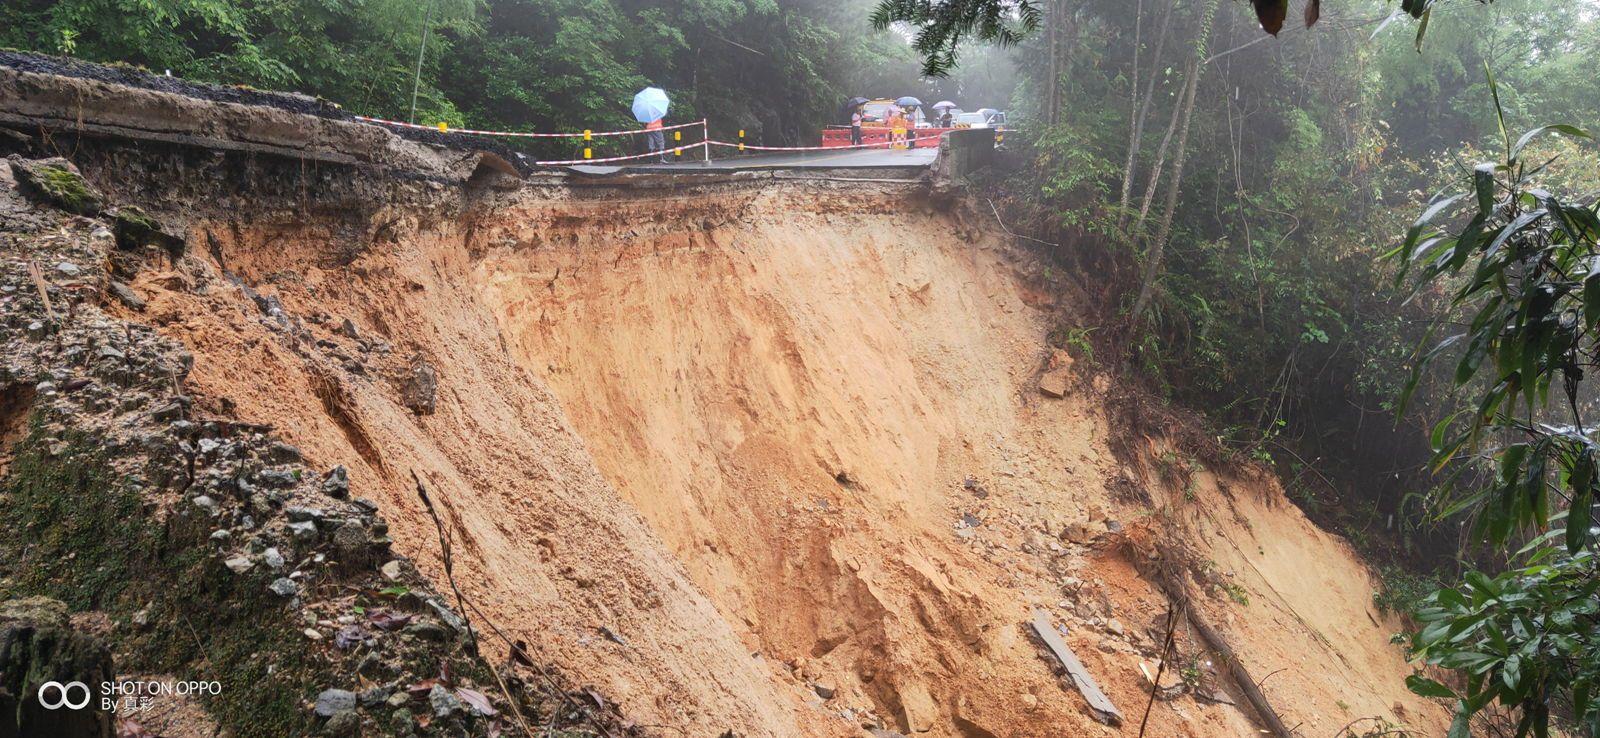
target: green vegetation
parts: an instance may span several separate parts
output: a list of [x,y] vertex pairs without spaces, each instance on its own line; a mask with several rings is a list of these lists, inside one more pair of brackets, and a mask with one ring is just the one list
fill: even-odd
[[133,480],[112,471],[101,445],[93,438],[43,439],[36,430],[22,443],[0,491],[8,512],[8,523],[0,532],[0,598],[44,595],[64,601],[73,611],[100,610],[127,629],[136,611],[151,625],[128,642],[129,661],[116,664],[120,674],[135,669],[220,681],[222,688],[209,707],[236,736],[277,736],[303,733],[311,727],[300,702],[310,696],[293,685],[316,685],[322,669],[287,618],[262,617],[257,610],[276,607],[261,575],[233,576],[210,554],[206,542],[209,526],[180,512],[163,522],[152,519]]
[[68,211],[84,215],[95,215],[102,206],[101,197],[85,181],[82,177],[64,165],[51,163],[25,166],[13,168],[20,179],[32,188],[36,195]]
[[[919,57],[893,32],[870,32],[866,6],[845,0],[780,3],[769,0],[690,0],[668,4],[616,0],[302,0],[260,4],[238,0],[21,0],[0,5],[0,46],[137,65],[195,80],[304,92],[321,96],[360,114],[403,120],[412,117],[413,80],[422,53],[414,119],[420,123],[522,131],[574,131],[636,128],[628,107],[634,92],[647,85],[663,86],[673,98],[672,123],[708,118],[724,138],[745,130],[750,143],[816,143],[820,126],[837,121],[841,103],[850,96],[954,96],[976,84],[1009,93],[1010,64],[985,64],[986,50],[972,54],[973,66],[959,78],[929,82],[918,78]],[[630,146],[626,138],[595,142],[598,149]],[[1002,100],[971,101],[1000,107]]]
[[1413,272],[1419,289],[1448,290],[1450,311],[1437,325],[1452,332],[1417,360],[1403,398],[1409,397],[1431,362],[1455,357],[1452,380],[1465,394],[1459,410],[1440,419],[1432,432],[1433,469],[1454,468],[1436,497],[1441,519],[1467,513],[1475,540],[1493,546],[1514,546],[1532,536],[1513,556],[1520,564],[1497,576],[1468,570],[1461,585],[1432,593],[1416,613],[1422,629],[1411,638],[1411,650],[1424,661],[1464,673],[1465,688],[1456,690],[1417,676],[1411,686],[1420,694],[1458,699],[1451,738],[1468,735],[1471,717],[1495,703],[1516,710],[1518,734],[1549,735],[1554,717],[1565,716],[1590,736],[1600,732],[1600,703],[1592,695],[1600,680],[1600,563],[1595,554],[1595,510],[1600,480],[1591,396],[1583,392],[1585,372],[1600,362],[1600,207],[1591,196],[1546,188],[1539,175],[1552,163],[1528,148],[1547,133],[1590,138],[1583,130],[1562,123],[1535,128],[1513,140],[1492,74],[1488,79],[1503,153],[1496,159],[1475,165],[1457,193],[1435,197],[1390,256],[1401,264],[1400,279]]
[[1428,595],[1442,587],[1442,583],[1438,575],[1418,573],[1401,566],[1390,564],[1379,568],[1380,589],[1373,594],[1373,604],[1384,614],[1395,613],[1414,618]]

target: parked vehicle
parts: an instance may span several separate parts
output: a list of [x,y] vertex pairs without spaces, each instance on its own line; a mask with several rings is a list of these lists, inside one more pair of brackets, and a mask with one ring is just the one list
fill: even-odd
[[999,111],[991,108],[982,108],[977,111],[960,113],[955,119],[955,126],[961,128],[999,128],[1004,126],[1006,122],[1006,115],[1003,111]]

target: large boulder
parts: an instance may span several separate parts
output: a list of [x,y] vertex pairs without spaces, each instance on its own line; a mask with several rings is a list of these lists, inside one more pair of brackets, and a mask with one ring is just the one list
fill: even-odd
[[94,215],[99,213],[103,206],[103,197],[87,183],[73,164],[60,157],[40,160],[25,160],[18,157],[11,157],[10,164],[12,171],[24,192],[35,198],[65,210],[82,215]]

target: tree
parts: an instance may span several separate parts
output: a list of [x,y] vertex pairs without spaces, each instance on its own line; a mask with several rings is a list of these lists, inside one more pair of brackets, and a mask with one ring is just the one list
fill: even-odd
[[[964,41],[973,40],[1012,46],[1038,28],[1043,12],[1040,7],[1048,0],[881,0],[872,17],[874,26],[881,29],[897,24],[905,24],[915,30],[914,47],[924,57],[924,73],[930,76],[944,76],[957,66],[959,49]],[[1275,35],[1281,30],[1288,13],[1289,0],[1252,0],[1257,19],[1265,32]],[[1418,43],[1424,35],[1433,6],[1445,0],[1399,0],[1401,11],[1422,20],[1418,33]],[[1321,0],[1305,0],[1304,17],[1306,26],[1316,25],[1321,16]]]
[[1514,545],[1520,535],[1533,538],[1514,553],[1524,564],[1498,576],[1469,571],[1460,586],[1434,592],[1417,612],[1422,629],[1411,638],[1412,652],[1429,663],[1461,672],[1466,686],[1460,692],[1418,675],[1411,680],[1414,692],[1458,700],[1450,738],[1466,738],[1472,716],[1495,701],[1518,712],[1518,735],[1548,736],[1553,715],[1566,713],[1590,736],[1600,734],[1600,703],[1590,697],[1600,681],[1600,568],[1595,549],[1595,507],[1600,498],[1600,428],[1585,411],[1584,379],[1600,362],[1600,204],[1543,189],[1536,179],[1549,163],[1531,160],[1528,146],[1550,132],[1588,139],[1586,131],[1564,124],[1539,127],[1511,141],[1494,78],[1488,78],[1504,153],[1499,161],[1477,164],[1461,193],[1436,198],[1389,256],[1400,263],[1400,280],[1415,272],[1418,289],[1450,289],[1450,308],[1465,314],[1467,328],[1440,341],[1415,362],[1407,397],[1432,362],[1455,355],[1454,385],[1471,389],[1473,402],[1439,421],[1433,431],[1434,469],[1456,468],[1440,492],[1441,517],[1470,514],[1474,539],[1490,545]]

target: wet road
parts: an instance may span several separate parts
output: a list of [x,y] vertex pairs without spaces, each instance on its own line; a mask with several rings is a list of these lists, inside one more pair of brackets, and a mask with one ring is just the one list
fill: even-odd
[[850,168],[873,169],[923,168],[932,164],[938,152],[935,145],[913,149],[840,149],[803,152],[767,152],[729,156],[734,150],[718,148],[712,151],[713,158],[709,163],[703,160],[699,151],[685,151],[681,157],[684,161],[665,164],[651,162],[610,165],[575,165],[569,168],[583,173],[604,174],[621,171],[638,172],[686,173],[698,171],[714,171],[719,172],[767,169],[837,169]]

